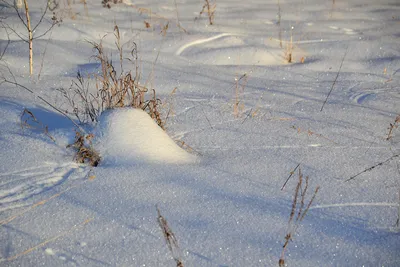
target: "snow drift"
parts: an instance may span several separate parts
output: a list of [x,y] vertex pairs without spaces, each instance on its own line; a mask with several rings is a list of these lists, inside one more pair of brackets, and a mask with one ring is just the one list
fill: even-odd
[[96,135],[99,137],[95,145],[99,151],[105,163],[127,163],[144,162],[142,161],[157,163],[193,163],[197,157],[190,154],[178,146],[152,119],[147,113],[139,109],[127,108],[123,108],[113,110],[105,111],[101,116]]

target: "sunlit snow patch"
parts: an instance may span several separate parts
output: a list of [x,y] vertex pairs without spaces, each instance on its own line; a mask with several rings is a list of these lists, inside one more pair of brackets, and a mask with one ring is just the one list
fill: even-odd
[[104,163],[131,163],[140,162],[171,163],[191,163],[195,161],[196,157],[190,154],[178,146],[152,119],[147,113],[139,109],[127,108],[121,108],[104,112],[101,116],[99,125],[96,133],[98,140],[95,145],[99,151]]

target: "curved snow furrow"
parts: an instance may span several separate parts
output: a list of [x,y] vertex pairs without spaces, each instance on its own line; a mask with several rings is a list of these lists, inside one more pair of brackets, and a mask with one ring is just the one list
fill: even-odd
[[52,188],[64,182],[79,165],[70,163],[68,164],[63,164],[59,166],[51,168],[48,164],[15,172],[9,172],[8,176],[14,176],[9,183],[0,185],[0,211],[3,211],[23,206],[30,203],[19,203]]

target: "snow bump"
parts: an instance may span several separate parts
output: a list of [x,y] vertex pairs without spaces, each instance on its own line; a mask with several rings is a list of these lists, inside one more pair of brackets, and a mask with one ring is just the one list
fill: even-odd
[[139,109],[129,108],[121,108],[103,112],[101,116],[96,135],[98,139],[95,145],[99,151],[105,163],[135,163],[139,162],[168,163],[180,164],[181,163],[191,163],[195,162],[196,157],[179,147],[153,120],[147,113]]

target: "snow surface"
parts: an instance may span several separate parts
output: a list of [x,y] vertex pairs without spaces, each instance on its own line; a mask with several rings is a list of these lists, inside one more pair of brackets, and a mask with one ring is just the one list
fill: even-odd
[[[100,1],[87,0],[87,10],[80,1],[61,1],[55,15],[63,17],[63,22],[48,34],[34,41],[34,75],[30,78],[28,64],[28,45],[9,30],[10,43],[1,61],[1,79],[15,80],[33,91],[36,95],[8,83],[0,84],[0,266],[176,266],[157,222],[156,204],[177,238],[184,266],[277,266],[285,239],[297,178],[296,173],[281,190],[291,171],[300,163],[303,174],[310,177],[308,200],[316,186],[321,186],[316,199],[288,245],[285,255],[286,266],[400,266],[399,205],[400,189],[399,156],[400,128],[394,128],[392,139],[386,140],[389,126],[400,112],[400,33],[399,2],[394,0],[315,1],[280,1],[281,21],[278,25],[278,1],[254,0],[250,1],[218,0],[214,25],[210,26],[204,14],[199,17],[203,1],[185,0],[170,1],[126,1],[109,9],[103,8]],[[94,144],[104,160],[95,168],[75,163],[73,151],[65,147],[74,141],[75,126],[66,118],[40,100],[40,96],[62,110],[72,111],[58,88],[68,89],[79,70],[83,75],[101,73],[100,65],[92,57],[94,52],[88,41],[97,41],[104,36],[103,45],[113,56],[113,62],[119,62],[113,35],[114,23],[118,24],[127,57],[134,41],[137,45],[142,81],[155,90],[164,104],[163,119],[168,117],[165,134],[141,111],[125,109],[104,112],[98,125],[85,125],[86,131],[95,133]],[[0,19],[24,35],[24,28],[12,8],[0,2]],[[293,35],[293,64],[286,64],[279,40],[280,28],[284,48]],[[32,22],[40,20],[45,1],[29,1]],[[237,118],[233,113],[236,83],[240,79],[245,86],[239,93],[241,111]],[[30,128],[21,126],[27,116],[20,117],[25,107],[41,122]],[[48,13],[44,22],[34,30],[37,36],[44,32],[52,14]],[[0,54],[8,41],[5,29],[0,28]],[[342,68],[324,109],[320,111],[336,77],[344,56]],[[351,177],[392,157],[392,159],[346,182]],[[186,152],[174,144],[171,140],[189,145]],[[135,71],[127,60],[123,69]],[[181,25],[188,33],[177,27],[177,13]],[[45,135],[43,124],[55,141]],[[161,32],[169,20],[165,36]]]

